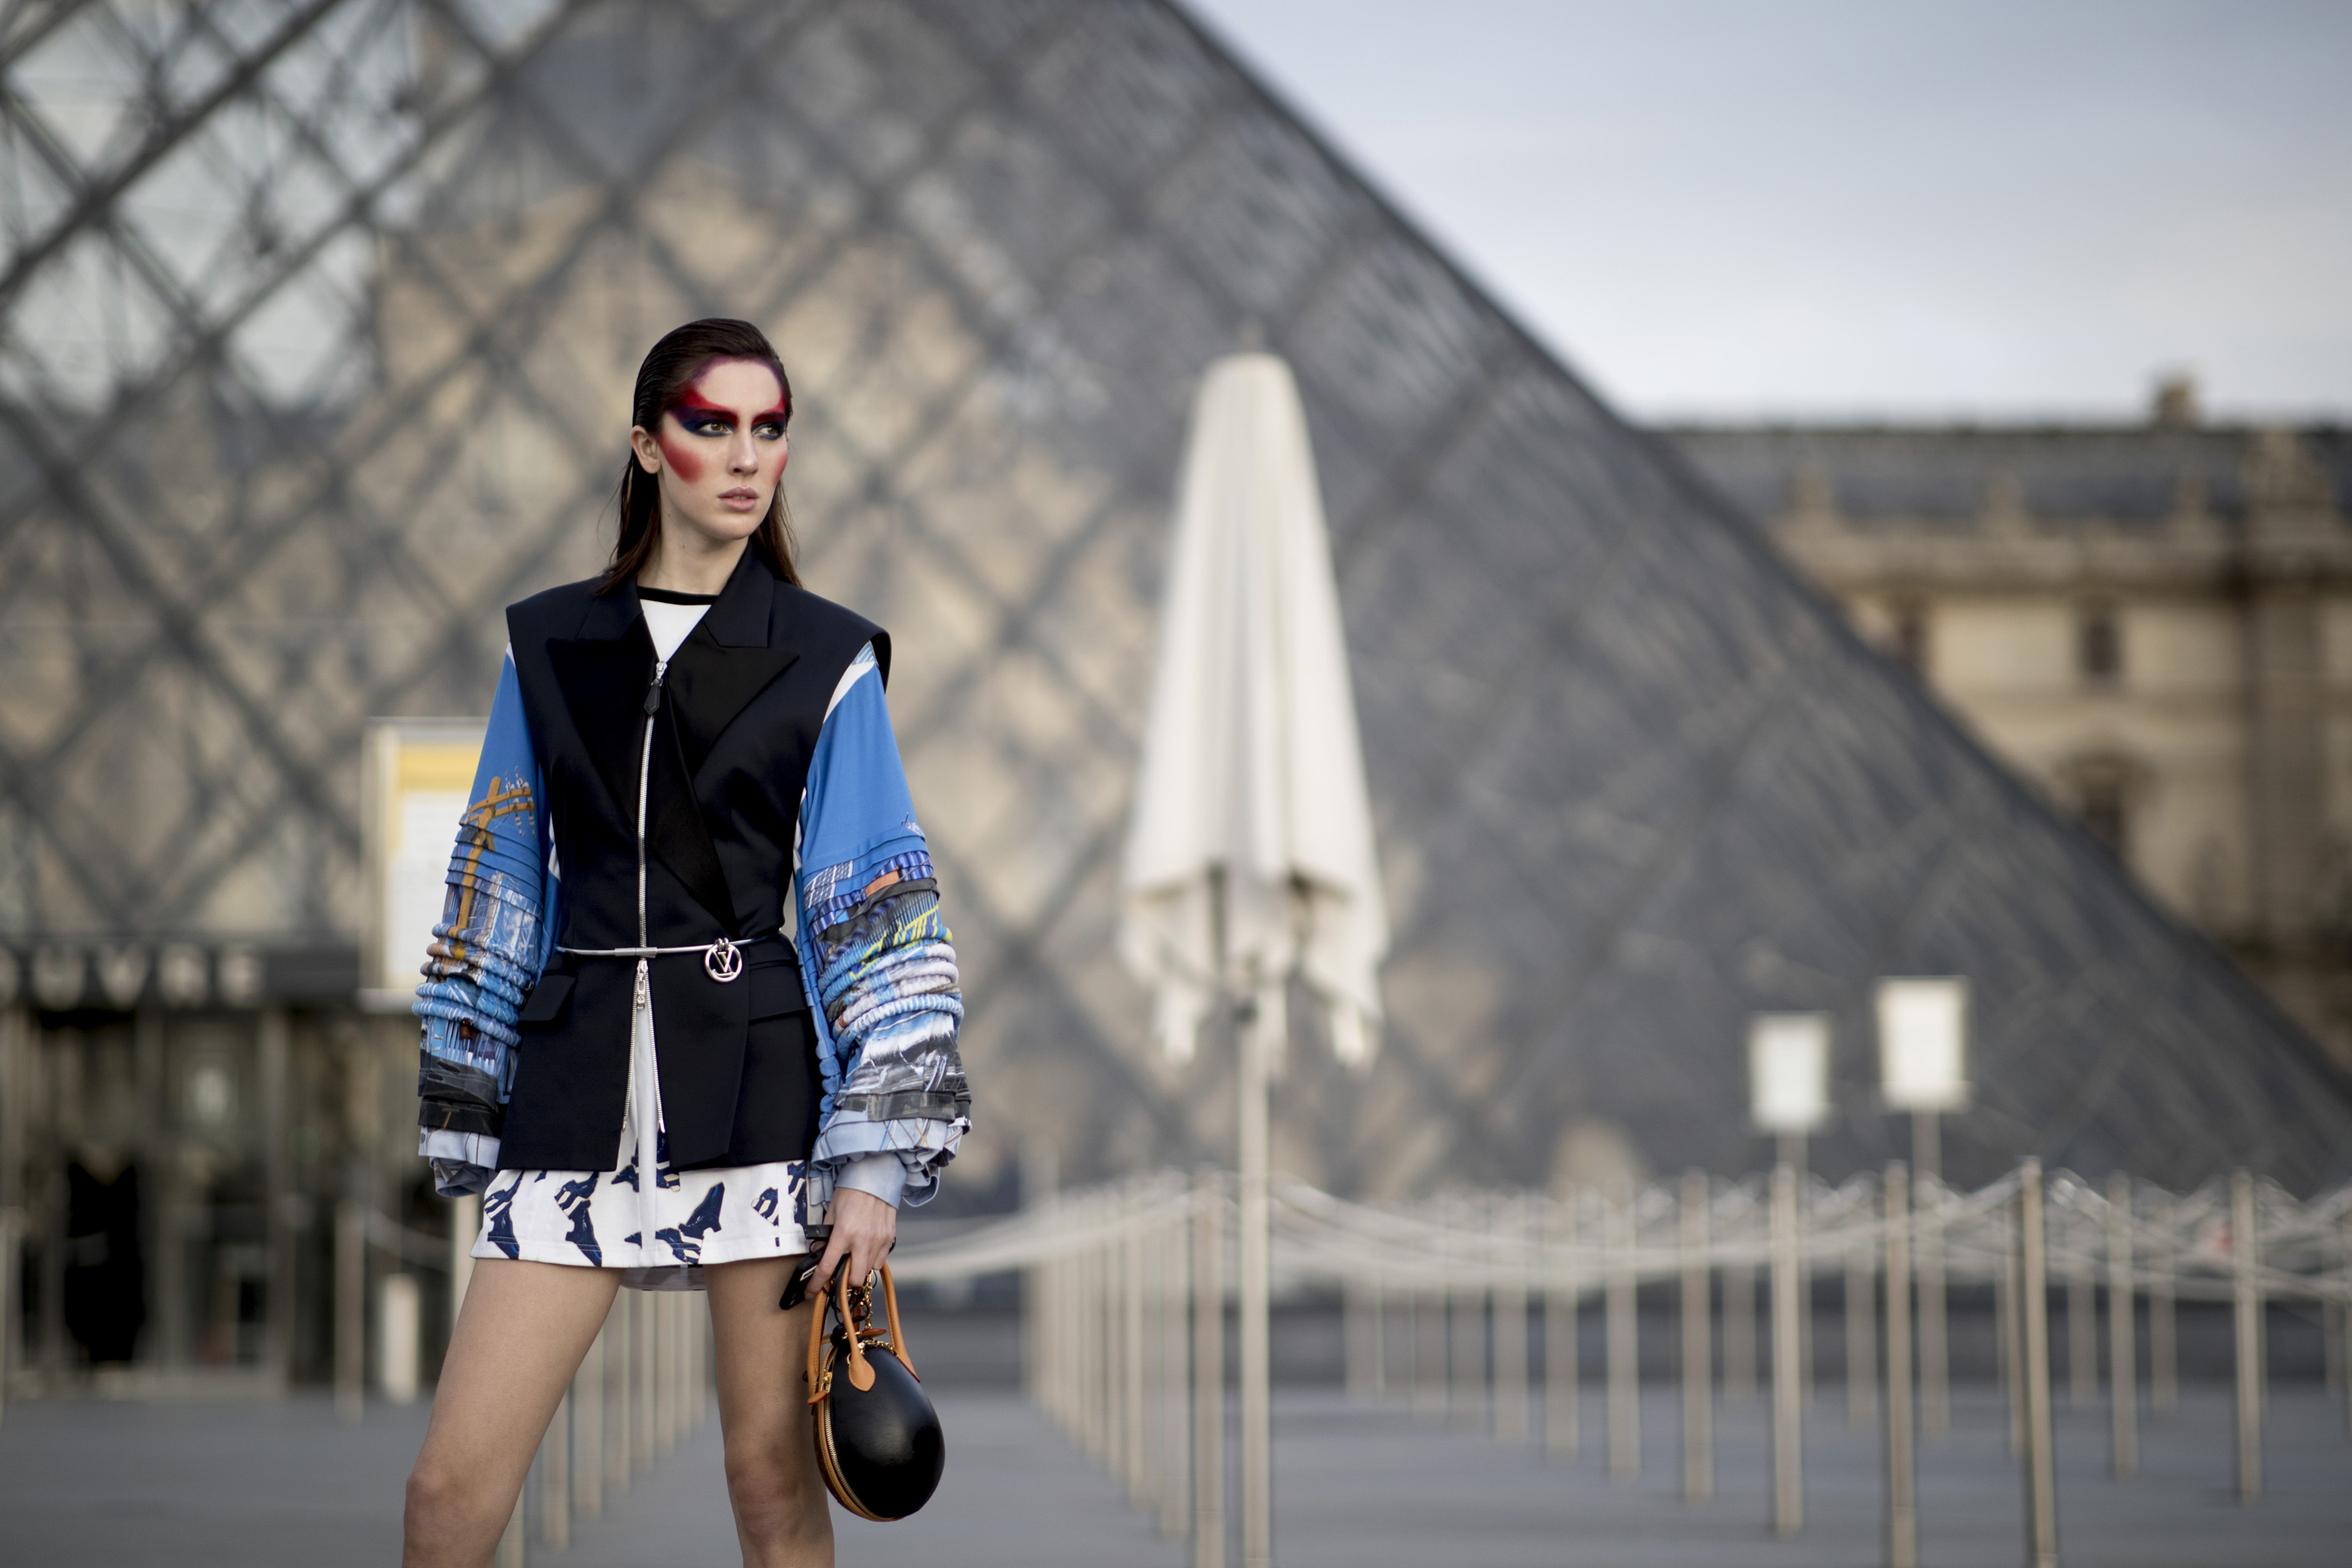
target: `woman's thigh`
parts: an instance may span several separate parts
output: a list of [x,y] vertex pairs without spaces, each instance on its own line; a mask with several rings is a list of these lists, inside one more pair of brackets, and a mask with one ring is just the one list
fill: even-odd
[[469,1490],[487,1487],[509,1500],[518,1491],[543,1434],[589,1344],[605,1320],[620,1281],[619,1270],[492,1258],[475,1264],[439,1379],[419,1467]]
[[815,1510],[815,1518],[824,1518],[823,1484],[814,1460],[812,1423],[803,1380],[808,1304],[785,1312],[776,1306],[798,1258],[749,1260],[708,1268],[706,1280],[713,1322],[719,1405],[731,1482],[750,1481],[761,1475],[782,1500]]

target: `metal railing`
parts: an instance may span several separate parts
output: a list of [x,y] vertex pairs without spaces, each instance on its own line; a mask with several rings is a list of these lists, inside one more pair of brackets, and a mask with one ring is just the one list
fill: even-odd
[[[1465,1194],[1408,1206],[1352,1204],[1293,1180],[1273,1184],[1272,1238],[1277,1279],[1340,1285],[1348,1384],[1362,1394],[1409,1390],[1415,1409],[1486,1422],[1500,1441],[1532,1441],[1538,1398],[1549,1451],[1572,1456],[1581,1393],[1573,1346],[1578,1310],[1589,1297],[1601,1301],[1608,1468],[1619,1479],[1639,1473],[1639,1286],[1674,1287],[1682,1342],[1683,1492],[1694,1500],[1712,1494],[1717,1342],[1727,1395],[1755,1377],[1755,1275],[1765,1273],[1772,1414],[1772,1528],[1786,1536],[1803,1529],[1802,1425],[1811,1374],[1810,1277],[1843,1278],[1850,1424],[1879,1428],[1885,1483],[1885,1561],[1900,1568],[1916,1562],[1916,1436],[1949,1426],[1949,1373],[1942,1299],[1957,1283],[1993,1289],[2000,1376],[2026,1503],[2028,1562],[2056,1563],[2051,1300],[2063,1299],[2070,1383],[2078,1403],[2098,1395],[2098,1287],[2105,1285],[2112,1468],[2121,1476],[2136,1468],[2140,1410],[2137,1311],[2148,1304],[2149,1405],[2161,1412],[2179,1398],[2177,1303],[2227,1302],[2232,1310],[2237,1494],[2250,1503],[2262,1494],[2265,1302],[2300,1300],[2325,1307],[2331,1358],[2342,1358],[2352,1287],[2352,1186],[2302,1201],[2245,1173],[2179,1194],[2118,1175],[2100,1186],[2032,1163],[1969,1193],[1895,1166],[1832,1186],[1783,1167],[1738,1182],[1695,1173],[1670,1184],[1614,1184],[1562,1197],[1526,1193]],[[893,1267],[909,1283],[1024,1269],[1024,1361],[1030,1394],[1172,1535],[1191,1537],[1196,1568],[1222,1568],[1227,1558],[1225,1322],[1237,1206],[1228,1173],[1145,1175],[1055,1197],[1002,1222],[903,1252]],[[1395,1379],[1386,1315],[1406,1313],[1407,1377]],[[1547,1348],[1540,1387],[1530,1378],[1530,1313],[1542,1313]]]

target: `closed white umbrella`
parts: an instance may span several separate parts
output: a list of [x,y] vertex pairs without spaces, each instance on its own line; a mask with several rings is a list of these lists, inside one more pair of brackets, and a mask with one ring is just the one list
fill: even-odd
[[1271,1560],[1269,1327],[1268,1075],[1287,1037],[1285,984],[1299,973],[1327,1008],[1336,1055],[1353,1065],[1370,1061],[1381,1013],[1376,971],[1389,940],[1336,586],[1303,408],[1289,368],[1277,357],[1252,352],[1213,363],[1197,396],[1180,493],[1150,719],[1123,877],[1122,957],[1155,992],[1155,1033],[1172,1059],[1191,1058],[1200,1025],[1225,996],[1249,996],[1238,1033],[1242,1538],[1244,1568],[1264,1568]]
[[[1352,693],[1327,533],[1303,411],[1289,367],[1271,353],[1235,353],[1213,363],[1198,394],[1181,489],[1141,773],[1123,874],[1122,957],[1156,994],[1155,1034],[1174,1060],[1187,1059],[1220,987],[1257,994],[1273,1049],[1282,1049],[1281,983],[1296,969],[1328,1008],[1336,1055],[1355,1066],[1370,1060],[1381,1012],[1376,970],[1389,942]],[[1222,887],[1226,967],[1221,978],[1214,913]]]

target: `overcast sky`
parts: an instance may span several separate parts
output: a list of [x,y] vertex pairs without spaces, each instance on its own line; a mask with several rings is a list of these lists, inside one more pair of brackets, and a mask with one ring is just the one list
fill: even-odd
[[1779,0],[1190,0],[1198,13],[1528,325],[1628,412],[1643,416],[2101,417],[2137,414],[2159,373],[2185,368],[2219,413],[2352,416],[2352,5],[2341,0],[2055,0],[1934,5]]

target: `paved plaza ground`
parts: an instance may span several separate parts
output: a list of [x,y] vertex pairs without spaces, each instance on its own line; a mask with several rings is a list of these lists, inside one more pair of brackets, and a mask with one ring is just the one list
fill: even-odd
[[[1378,1404],[1352,1404],[1337,1394],[1285,1391],[1277,1399],[1277,1559],[1288,1568],[1384,1568],[1391,1564],[1590,1565],[1593,1568],[1866,1565],[1878,1562],[1879,1481],[1875,1436],[1847,1431],[1836,1390],[1825,1387],[1807,1431],[1809,1527],[1794,1541],[1767,1533],[1765,1412],[1756,1404],[1721,1408],[1718,1496],[1699,1506],[1681,1502],[1675,1402],[1663,1389],[1645,1401],[1643,1477],[1619,1486],[1603,1479],[1597,1400],[1587,1398],[1584,1454],[1565,1466]],[[425,1409],[372,1406],[359,1426],[339,1425],[324,1398],[304,1395],[275,1403],[65,1400],[12,1405],[0,1423],[0,1563],[11,1568],[213,1568],[396,1563],[400,1484],[424,1428]],[[2124,1484],[2106,1479],[2104,1416],[2061,1408],[2062,1561],[2075,1568],[2336,1568],[2352,1560],[2352,1454],[2340,1404],[2296,1384],[2274,1394],[2266,1428],[2268,1496],[2251,1508],[2231,1497],[2227,1390],[2192,1386],[2179,1414],[2147,1425],[2143,1475]],[[940,1495],[918,1519],[885,1527],[836,1517],[845,1568],[931,1563],[981,1568],[1117,1564],[1179,1568],[1190,1560],[1034,1411],[1009,1393],[943,1391],[951,1460]],[[738,1562],[724,1500],[715,1424],[659,1461],[560,1552],[533,1546],[531,1561],[573,1568],[683,1568]],[[2011,1568],[2021,1557],[2019,1489],[1992,1398],[1964,1389],[1954,1435],[1921,1447],[1922,1563],[1926,1568]]]

